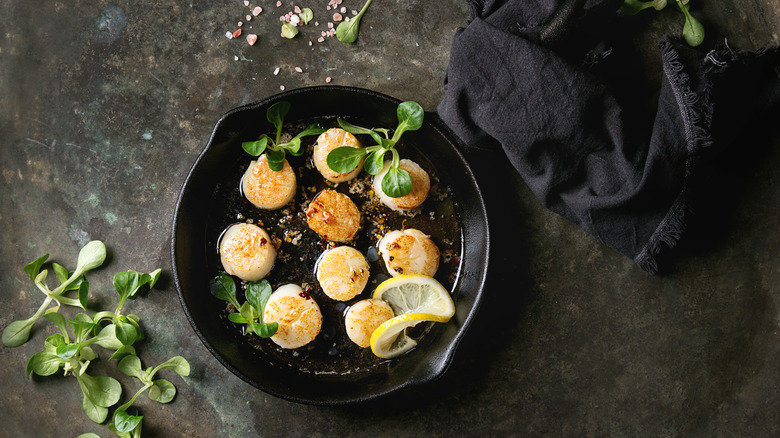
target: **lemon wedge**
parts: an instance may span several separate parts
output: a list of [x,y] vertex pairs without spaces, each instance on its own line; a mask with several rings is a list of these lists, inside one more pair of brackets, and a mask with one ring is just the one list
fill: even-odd
[[395,315],[403,315],[413,313],[421,313],[430,314],[443,319],[442,323],[447,321],[455,314],[455,307],[448,290],[432,277],[421,275],[402,275],[391,278],[381,283],[374,292],[373,298],[385,300],[392,308]]
[[372,351],[376,356],[387,359],[394,358],[407,352],[416,346],[417,342],[405,334],[404,330],[423,322],[447,322],[450,318],[428,313],[407,313],[395,317],[383,323],[373,332],[370,340],[370,344]]

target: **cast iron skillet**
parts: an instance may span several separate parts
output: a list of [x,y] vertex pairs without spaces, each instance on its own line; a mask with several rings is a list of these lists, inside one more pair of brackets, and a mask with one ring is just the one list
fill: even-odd
[[250,384],[270,394],[295,402],[318,405],[338,405],[371,400],[399,390],[432,381],[443,374],[453,359],[455,351],[477,311],[481,300],[488,266],[488,226],[485,205],[474,176],[458,149],[459,141],[434,113],[426,113],[424,126],[418,131],[404,135],[414,135],[416,144],[425,145],[419,152],[432,163],[443,184],[451,188],[462,231],[462,252],[452,293],[456,306],[455,316],[447,324],[436,324],[435,336],[425,336],[419,346],[404,356],[380,363],[372,373],[356,376],[350,374],[325,376],[302,372],[271,363],[257,350],[235,335],[217,315],[224,305],[209,293],[209,265],[214,249],[207,242],[206,230],[216,183],[224,173],[223,163],[234,162],[243,151],[240,144],[260,129],[270,131],[274,128],[265,119],[266,109],[278,101],[288,101],[293,105],[285,121],[304,120],[325,116],[357,117],[374,122],[373,126],[396,127],[396,110],[399,100],[366,89],[332,86],[320,86],[293,90],[231,110],[218,121],[208,143],[188,174],[177,203],[172,228],[172,263],[174,279],[182,306],[194,330],[211,353],[229,370]]

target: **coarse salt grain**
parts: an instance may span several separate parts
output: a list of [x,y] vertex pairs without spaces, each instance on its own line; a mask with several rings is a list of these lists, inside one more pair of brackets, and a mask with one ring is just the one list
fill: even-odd
[[226,38],[231,39],[233,38],[233,36],[232,32],[228,31],[227,33],[226,31],[226,35],[225,33]]
[[299,16],[297,15],[292,15],[290,18],[290,24],[297,26],[300,22],[301,21]]
[[331,22],[328,22],[327,24],[328,28],[332,29],[334,26],[335,25]]
[[337,13],[333,14],[333,21],[337,22],[342,21],[343,18],[341,14]]
[[245,0],[244,3],[245,6],[249,6],[250,2],[247,0]]
[[357,15],[358,13],[358,11],[357,10],[353,10],[351,11],[352,15]]
[[302,11],[299,6],[296,5],[294,8],[294,12],[297,14],[303,13],[302,12]]
[[342,14],[347,12],[347,8],[345,7],[341,7],[340,11]]
[[332,79],[331,77],[326,77],[325,81],[327,82],[325,83],[331,83]]
[[277,1],[276,3],[276,7],[280,7],[282,6],[282,2],[281,1]]
[[237,23],[238,27],[242,27],[243,26],[243,22],[240,21]]
[[246,38],[248,43],[248,44],[253,45],[255,44],[258,38],[256,34],[248,34]]
[[278,75],[279,71],[280,73],[280,68],[278,67],[277,66],[273,73],[274,75]]
[[299,73],[302,73],[303,71],[301,67],[295,67],[294,70]]
[[280,90],[284,91],[285,90],[285,86],[284,85],[280,85]]
[[254,16],[258,16],[261,12],[262,14],[262,8],[258,6],[252,10],[252,13]]
[[[320,37],[316,40],[321,43],[324,42],[325,38],[324,40],[324,37]],[[324,32],[323,33],[324,35]]]
[[247,14],[245,18],[246,20],[247,21],[251,21],[252,17],[252,16],[248,14],[248,16]]

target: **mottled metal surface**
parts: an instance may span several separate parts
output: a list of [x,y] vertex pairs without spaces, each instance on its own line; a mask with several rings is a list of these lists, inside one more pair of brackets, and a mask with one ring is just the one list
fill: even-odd
[[[241,1],[33,2],[13,0],[0,3],[0,228],[0,298],[0,326],[31,315],[43,299],[20,268],[44,253],[73,269],[79,247],[91,238],[106,241],[111,255],[105,266],[91,275],[93,308],[112,308],[117,302],[110,283],[114,271],[164,269],[161,285],[126,306],[140,316],[149,338],[138,349],[145,366],[152,366],[176,354],[186,356],[194,369],[189,378],[167,375],[180,391],[172,404],[161,406],[142,397],[138,402],[147,436],[491,436],[777,436],[780,431],[780,343],[778,332],[780,289],[780,174],[780,138],[776,124],[762,124],[741,148],[748,164],[722,176],[726,190],[709,222],[700,224],[682,243],[672,272],[650,277],[631,262],[542,208],[500,157],[494,157],[486,188],[509,184],[514,188],[490,199],[497,225],[506,227],[498,242],[488,298],[446,377],[421,390],[368,405],[345,408],[312,407],[285,402],[256,390],[226,371],[205,349],[185,319],[170,277],[170,226],[179,187],[221,114],[234,107],[287,89],[325,83],[360,86],[419,103],[433,111],[443,94],[441,83],[454,30],[469,18],[464,1],[376,1],[365,16],[358,44],[347,46],[332,39],[316,42],[329,19],[325,0],[299,2],[313,9],[320,26],[308,25],[295,40],[280,39],[278,16],[293,8],[287,0],[281,9],[263,0],[264,13],[247,23],[260,37],[256,45],[225,37],[250,10]],[[73,377],[24,378],[27,358],[40,348],[53,327],[38,322],[29,343],[14,349],[0,347],[0,422],[3,436],[74,436],[85,431],[112,436],[104,426],[91,423],[81,411],[81,394]],[[732,47],[745,50],[780,42],[780,8],[775,0],[707,2],[694,10],[712,36],[726,37]],[[656,16],[639,17],[634,39],[647,64],[647,80],[658,77],[655,41],[681,27],[681,14],[666,10]],[[121,376],[127,397],[138,384]],[[343,0],[348,9],[357,9],[363,2]]]

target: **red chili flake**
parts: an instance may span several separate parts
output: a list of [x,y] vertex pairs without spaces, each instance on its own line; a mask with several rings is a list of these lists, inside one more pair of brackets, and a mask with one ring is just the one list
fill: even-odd
[[268,240],[263,237],[261,237],[260,242],[260,244],[261,246],[267,244]]
[[312,298],[310,294],[313,289],[313,286],[307,284],[299,294],[302,298],[307,299],[307,300]]

